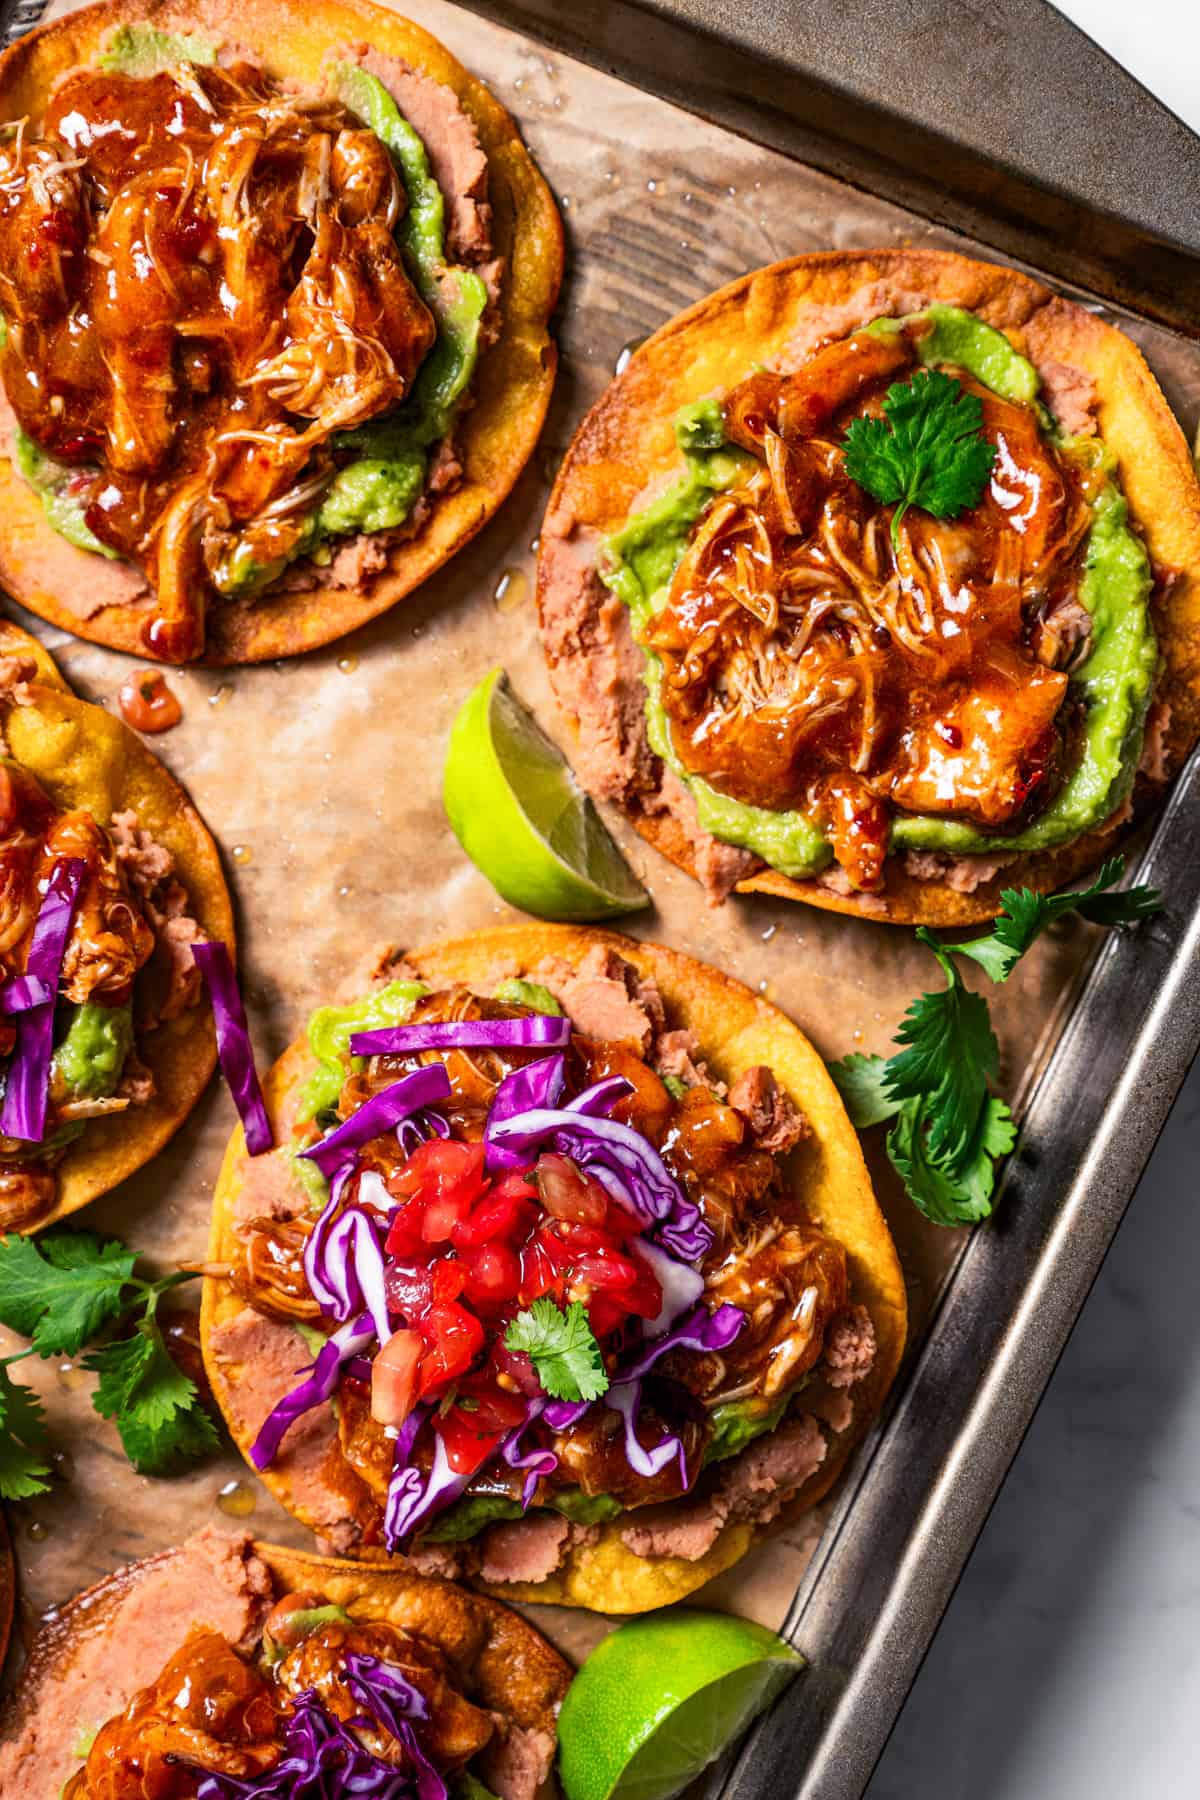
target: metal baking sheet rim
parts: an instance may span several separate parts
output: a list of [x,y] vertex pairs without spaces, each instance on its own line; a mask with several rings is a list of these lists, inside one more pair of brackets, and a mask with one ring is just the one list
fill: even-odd
[[[707,1787],[722,1800],[857,1800],[868,1781],[978,1534],[1089,1291],[1200,1042],[1200,862],[1186,848],[1200,833],[1200,753],[1179,780],[1137,874],[1167,894],[1166,913],[1132,940],[1113,936],[1103,944],[1024,1111],[1020,1140],[1007,1169],[995,1220],[968,1239],[925,1338],[881,1422],[845,1476],[839,1501],[788,1615],[786,1628],[810,1666]],[[3,41],[10,42],[40,21],[44,0],[0,1]]]

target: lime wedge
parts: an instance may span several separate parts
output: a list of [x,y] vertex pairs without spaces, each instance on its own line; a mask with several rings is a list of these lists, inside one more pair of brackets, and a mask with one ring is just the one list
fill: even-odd
[[774,1633],[754,1623],[725,1615],[678,1608],[627,1622],[600,1643],[575,1678],[562,1705],[559,1723],[560,1774],[567,1800],[670,1800],[717,1758],[777,1696],[803,1665],[803,1659]]
[[513,692],[502,669],[493,670],[462,704],[451,729],[442,795],[449,822],[465,852],[507,902],[543,918],[567,921],[597,920],[637,910],[651,903],[561,754]]

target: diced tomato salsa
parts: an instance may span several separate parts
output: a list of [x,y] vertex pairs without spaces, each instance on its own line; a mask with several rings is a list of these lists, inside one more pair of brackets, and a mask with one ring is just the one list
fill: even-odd
[[433,1423],[457,1473],[473,1472],[487,1460],[503,1437],[526,1417],[522,1396],[540,1391],[527,1359],[506,1350],[503,1335],[512,1319],[541,1295],[562,1307],[576,1300],[586,1307],[593,1332],[602,1345],[633,1317],[652,1319],[661,1311],[662,1292],[654,1271],[637,1250],[642,1224],[610,1196],[601,1183],[561,1155],[543,1154],[528,1168],[489,1178],[484,1145],[436,1137],[421,1144],[385,1182],[397,1205],[390,1215],[385,1249],[388,1302],[402,1326],[376,1358],[372,1400],[376,1418],[395,1427],[420,1402],[452,1399]]

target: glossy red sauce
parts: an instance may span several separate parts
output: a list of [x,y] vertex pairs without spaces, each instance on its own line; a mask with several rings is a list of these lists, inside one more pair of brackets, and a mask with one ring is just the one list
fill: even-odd
[[128,678],[119,691],[119,706],[122,717],[134,729],[144,734],[157,734],[173,728],[182,718],[182,708],[178,698],[159,674],[139,671]]

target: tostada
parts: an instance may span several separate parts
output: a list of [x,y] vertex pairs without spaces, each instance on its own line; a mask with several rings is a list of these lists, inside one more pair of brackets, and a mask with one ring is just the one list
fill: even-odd
[[190,1800],[282,1800],[283,1796],[352,1794],[390,1800],[532,1800],[549,1770],[555,1750],[557,1710],[569,1682],[569,1667],[525,1620],[493,1600],[401,1568],[339,1562],[207,1528],[173,1549],[126,1566],[55,1611],[35,1638],[26,1667],[0,1721],[0,1789],[24,1800]]
[[1095,862],[1178,767],[1200,734],[1200,491],[1186,442],[1138,348],[1115,326],[1019,272],[932,250],[806,255],[745,276],[666,324],[639,349],[582,423],[559,475],[541,535],[538,590],[543,639],[557,698],[578,731],[578,769],[589,790],[624,810],[640,833],[719,898],[731,891],[765,892],[887,921],[953,925],[993,915],[1005,885],[1053,889]]
[[328,642],[392,606],[450,558],[498,509],[533,450],[552,388],[556,356],[546,327],[560,281],[562,248],[558,213],[507,112],[433,37],[396,13],[358,0],[323,0],[300,9],[278,0],[113,0],[60,18],[20,40],[0,60],[0,312],[5,330],[0,369],[9,414],[0,466],[0,580],[19,601],[52,622],[104,645],[173,662],[237,663],[278,657]]
[[189,1113],[215,1069],[214,1026],[191,947],[206,938],[233,946],[232,908],[215,844],[184,791],[134,732],[107,711],[72,695],[45,649],[15,626],[0,620],[0,1151],[0,1231],[35,1229],[76,1210],[138,1169],[162,1147]]
[[679,953],[600,931],[531,925],[490,930],[409,953],[355,1003],[321,1009],[264,1083],[278,1149],[252,1159],[235,1133],[218,1182],[201,1323],[211,1387],[239,1444],[281,1502],[341,1553],[406,1553],[417,1567],[471,1579],[505,1595],[633,1613],[678,1599],[739,1559],[771,1524],[824,1494],[888,1390],[905,1342],[905,1292],[896,1254],[843,1106],[815,1050],[785,1015],[726,976]]

